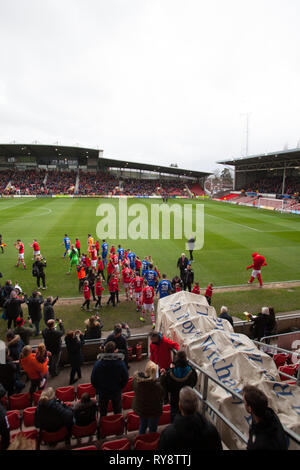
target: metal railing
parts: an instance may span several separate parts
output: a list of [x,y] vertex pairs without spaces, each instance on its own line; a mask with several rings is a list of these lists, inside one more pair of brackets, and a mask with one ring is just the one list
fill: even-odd
[[[212,412],[216,414],[221,421],[228,426],[241,441],[246,445],[248,441],[248,437],[231,421],[211,403],[209,402],[208,397],[208,385],[210,380],[227,392],[242,403],[243,403],[243,399],[242,395],[234,391],[230,388],[225,385],[218,379],[203,369],[197,364],[190,360],[187,360],[189,364],[202,374],[203,382],[203,391],[195,390],[199,398],[202,403],[202,412],[204,416],[208,407]],[[300,446],[300,435],[291,430],[283,425],[284,430],[289,439],[290,439]],[[254,343],[259,344],[265,346],[265,344],[254,341]],[[173,353],[176,355],[177,351],[173,349]],[[295,376],[291,378],[295,380]]]

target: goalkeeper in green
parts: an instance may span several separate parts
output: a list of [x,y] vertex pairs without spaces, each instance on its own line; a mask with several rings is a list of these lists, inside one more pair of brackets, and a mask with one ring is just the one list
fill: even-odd
[[67,274],[70,274],[73,266],[78,266],[79,264],[78,250],[75,247],[73,243],[70,248],[69,255],[70,261],[69,268],[69,272],[68,270]]

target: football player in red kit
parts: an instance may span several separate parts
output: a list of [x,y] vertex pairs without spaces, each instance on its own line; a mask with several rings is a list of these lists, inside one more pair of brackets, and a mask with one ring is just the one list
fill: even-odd
[[136,310],[138,311],[141,309],[142,303],[142,294],[144,279],[140,276],[137,273],[133,279],[132,278],[131,285],[134,289],[135,297],[137,308]]
[[152,322],[152,326],[153,330],[155,327],[155,323],[154,304],[154,291],[153,287],[149,286],[147,281],[145,279],[144,281],[145,287],[143,288],[142,295],[143,308],[142,309],[142,316],[140,317],[140,321],[144,322],[145,320],[145,313],[148,312],[150,313]]
[[90,253],[91,253],[91,263],[92,269],[96,274],[97,270],[97,251],[95,245],[92,245]]
[[33,239],[33,243],[29,246],[33,248],[33,256],[32,260],[36,260],[39,255],[40,257],[40,250],[39,245],[36,239]]
[[20,263],[20,261],[23,265],[23,268],[26,269],[26,265],[24,259],[24,246],[20,239],[19,238],[15,244],[14,244],[19,253],[18,260],[16,266],[17,267],[19,267]]
[[129,294],[130,286],[133,274],[132,270],[127,266],[122,269],[122,280],[125,292],[127,302],[129,299]]
[[247,283],[252,284],[256,276],[258,280],[261,288],[263,285],[261,275],[261,270],[262,266],[266,266],[267,264],[265,260],[264,256],[258,254],[258,253],[254,253],[252,254],[253,262],[251,265],[246,268],[247,270],[253,268],[250,279]]

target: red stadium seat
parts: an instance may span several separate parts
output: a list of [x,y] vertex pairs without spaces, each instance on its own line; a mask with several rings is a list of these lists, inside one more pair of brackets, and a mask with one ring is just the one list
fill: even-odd
[[132,404],[135,393],[134,391],[130,391],[132,392],[127,392],[122,394],[122,408],[123,410],[132,409]]
[[[292,377],[296,377],[297,372],[299,364],[294,364],[296,365],[288,365],[280,366],[278,369],[279,372],[282,372],[291,376]],[[293,380],[284,375],[280,374],[281,381]]]
[[274,354],[273,359],[278,369],[281,366],[285,365],[287,361],[288,355],[283,353],[279,353],[281,354]]
[[39,438],[40,438],[40,442],[42,442],[46,444],[52,444],[60,442],[69,440],[69,433],[67,427],[63,427],[58,430],[59,431],[53,432],[48,432],[44,430],[41,430]]
[[131,444],[129,439],[125,438],[117,440],[115,440],[106,442],[101,445],[101,450],[117,450],[121,451],[130,450],[131,448]]
[[94,387],[93,387],[91,383],[87,383],[85,384],[79,384],[77,387],[77,391],[76,396],[77,394],[77,399],[80,399],[83,393],[89,393],[90,397],[95,397],[96,395],[96,391]]
[[123,387],[122,393],[126,393],[132,391],[133,389],[132,387],[133,377],[129,377],[129,378],[128,382],[124,388]]
[[7,419],[9,423],[10,428],[10,432],[11,431],[22,428],[21,427],[21,419],[20,414],[18,410],[12,410],[6,412]]
[[37,406],[39,400],[42,392],[42,390],[37,390],[37,391],[33,393],[33,405],[36,406]]
[[139,429],[140,424],[140,420],[139,416],[132,411],[128,413],[126,417],[126,425],[127,431],[134,431]]
[[137,450],[155,450],[157,449],[160,437],[160,433],[155,432],[157,433],[142,434],[137,436],[134,440],[134,449]]
[[124,430],[125,422],[124,418],[122,414],[112,414],[114,415],[104,416],[100,418],[100,434],[101,438],[105,438],[106,436],[115,435],[119,435],[123,434]]
[[9,408],[12,410],[22,410],[26,408],[31,406],[31,398],[29,393],[22,393],[18,394],[14,394],[9,397]]
[[77,398],[80,399],[83,393],[87,393],[91,396],[89,397],[96,397],[96,390],[91,383],[85,383],[83,384],[79,384],[77,388]]
[[95,434],[97,430],[97,422],[96,420],[90,424],[86,426],[79,426],[74,424],[72,427],[72,436],[79,438],[87,436],[91,436]]
[[80,451],[88,451],[93,450],[91,451],[98,450],[96,446],[92,445],[83,447],[79,448],[75,448],[71,450]]
[[23,423],[26,427],[30,427],[34,426],[34,419],[35,415],[36,407],[30,407],[23,410]]
[[56,389],[56,398],[64,402],[66,401],[71,402],[75,400],[75,387],[73,386],[68,386],[64,387],[60,387]]

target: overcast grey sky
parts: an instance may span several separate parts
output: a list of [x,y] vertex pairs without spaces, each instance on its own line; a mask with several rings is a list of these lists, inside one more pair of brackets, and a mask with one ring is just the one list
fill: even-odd
[[246,150],[246,114],[249,113],[249,154],[282,150],[285,144],[294,149],[300,140],[300,53],[300,2],[296,0],[92,0],[0,0],[0,142],[30,143],[35,140],[45,144],[78,145],[104,149],[104,156],[167,165],[174,162],[184,168],[210,171],[216,167],[215,161],[244,155]]

